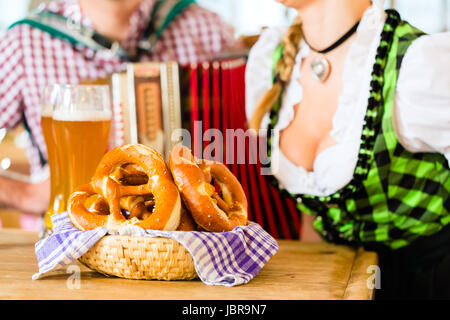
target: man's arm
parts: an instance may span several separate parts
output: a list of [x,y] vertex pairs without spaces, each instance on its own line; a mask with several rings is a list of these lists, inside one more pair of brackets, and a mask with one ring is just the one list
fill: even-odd
[[42,215],[46,210],[48,205],[50,192],[50,183],[48,179],[40,183],[35,184],[27,182],[12,179],[0,176],[0,206],[17,209],[26,213],[31,213],[37,215]]
[[21,122],[23,113],[23,103],[22,90],[24,86],[24,80],[23,55],[19,33],[16,27],[6,32],[0,39],[0,124],[0,128],[14,128]]
[[[21,27],[17,26],[3,34],[0,39],[0,128],[14,128],[22,121],[23,113],[23,101],[22,90],[24,86],[23,52],[21,38]],[[49,196],[49,181],[37,184],[17,180],[0,175],[0,206],[17,209],[28,213],[41,214],[45,211],[48,204]]]

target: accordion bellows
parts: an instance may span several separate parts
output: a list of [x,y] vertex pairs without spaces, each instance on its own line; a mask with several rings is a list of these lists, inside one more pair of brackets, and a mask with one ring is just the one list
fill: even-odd
[[127,72],[113,75],[112,82],[115,120],[113,123],[116,140],[121,143],[143,143],[156,149],[167,158],[167,154],[178,141],[172,134],[181,128],[184,133],[189,132],[189,138],[182,137],[184,145],[188,141],[193,154],[199,158],[216,160],[225,163],[241,183],[249,202],[249,214],[248,219],[257,222],[275,238],[298,239],[301,222],[295,201],[278,191],[261,172],[267,163],[265,142],[247,133],[247,122],[245,110],[245,80],[246,58],[236,58],[226,60],[213,61],[183,66],[171,62],[161,63],[153,62],[128,65]]
[[176,241],[168,238],[153,237],[119,236],[113,235],[104,237],[83,255],[78,260],[91,269],[95,270],[103,274],[115,276],[130,279],[163,280],[191,280],[198,277],[194,266],[193,259],[189,252],[180,244]]

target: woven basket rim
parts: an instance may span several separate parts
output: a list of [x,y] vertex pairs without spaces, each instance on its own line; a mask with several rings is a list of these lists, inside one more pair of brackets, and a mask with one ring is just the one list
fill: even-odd
[[[187,280],[197,278],[196,264],[191,253],[183,244],[176,240],[168,237],[160,236],[152,236],[112,235],[108,234],[101,237],[97,243],[78,259],[83,264],[89,268],[106,275],[115,276],[131,279],[182,280]],[[139,266],[136,270],[136,265]]]

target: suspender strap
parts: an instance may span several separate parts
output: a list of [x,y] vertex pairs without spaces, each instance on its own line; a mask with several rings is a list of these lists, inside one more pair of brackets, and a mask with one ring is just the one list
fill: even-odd
[[174,19],[191,4],[195,3],[195,0],[159,0],[154,6],[152,13],[150,22],[148,26],[144,32],[143,36],[139,44],[139,49],[147,52],[151,51],[163,32]]
[[52,36],[66,41],[73,45],[78,45],[80,44],[95,51],[99,51],[108,50],[126,60],[130,60],[125,50],[116,44],[92,29],[81,25],[59,14],[50,11],[43,10],[34,12],[24,19],[17,21],[8,28],[10,29],[17,25],[23,24],[27,24],[34,28],[39,29],[50,34]]

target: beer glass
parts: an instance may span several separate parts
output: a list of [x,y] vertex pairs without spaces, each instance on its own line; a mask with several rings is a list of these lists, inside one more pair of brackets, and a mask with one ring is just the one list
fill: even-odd
[[109,87],[105,85],[62,85],[59,90],[58,97],[53,109],[53,126],[55,147],[59,164],[59,171],[56,175],[61,179],[62,206],[59,212],[65,211],[67,207],[67,201],[74,189],[84,184],[89,183],[99,162],[108,149],[112,113],[111,108]]
[[50,184],[51,186],[49,204],[44,219],[44,224],[45,228],[43,236],[50,230],[52,226],[50,216],[55,213],[59,213],[65,211],[65,203],[62,176],[68,172],[63,170],[64,164],[58,157],[55,139],[53,117],[53,111],[61,88],[58,84],[54,84],[45,87],[42,93],[41,104],[41,125],[43,134],[46,144],[48,162],[50,174]]
[[69,168],[69,176],[66,180],[68,183],[68,196],[76,188],[90,181],[100,160],[107,150],[110,130],[111,116],[110,94],[108,86],[86,85],[79,85],[75,86],[64,86],[61,91],[60,99],[55,107],[53,115],[57,147],[60,151],[63,161],[67,163]]

